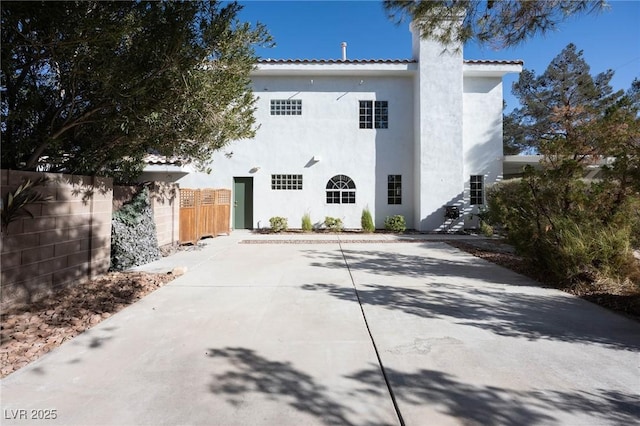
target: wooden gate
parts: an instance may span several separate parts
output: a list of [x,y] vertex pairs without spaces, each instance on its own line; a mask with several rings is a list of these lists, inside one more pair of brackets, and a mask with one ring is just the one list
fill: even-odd
[[192,189],[180,188],[180,210],[179,239],[180,244],[190,243],[194,244],[203,237],[214,237],[222,233],[230,234],[230,216],[231,190],[223,189]]

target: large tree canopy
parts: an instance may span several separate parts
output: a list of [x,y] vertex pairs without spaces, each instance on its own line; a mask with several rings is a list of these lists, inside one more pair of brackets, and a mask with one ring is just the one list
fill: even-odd
[[[536,76],[534,71],[524,70],[513,87],[513,92],[522,106],[506,117],[505,138],[522,147],[530,147],[544,155],[552,162],[569,158],[576,161],[590,160],[597,156],[607,155],[607,148],[596,135],[596,129],[608,115],[625,97],[623,91],[614,92],[609,83],[614,74],[611,70],[592,76],[588,65],[583,57],[583,52],[578,50],[575,45],[569,44],[560,54],[553,59],[543,74]],[[628,98],[625,103],[629,104],[628,110],[631,105]]]
[[384,5],[389,17],[397,23],[401,22],[406,18],[413,20],[420,29],[424,37],[432,37],[446,44],[463,43],[472,40],[498,48],[517,45],[531,37],[554,29],[570,16],[599,11],[608,6],[605,0],[498,0],[385,0]]
[[40,165],[54,171],[88,174],[129,174],[140,169],[142,157],[149,152],[182,156],[201,162],[206,161],[212,152],[231,140],[252,137],[254,130],[254,98],[251,92],[249,74],[255,63],[254,46],[271,43],[263,25],[252,26],[238,21],[237,14],[241,7],[235,3],[221,5],[216,2],[121,2],[117,1],[35,2],[5,2],[1,4],[2,167],[33,170]]

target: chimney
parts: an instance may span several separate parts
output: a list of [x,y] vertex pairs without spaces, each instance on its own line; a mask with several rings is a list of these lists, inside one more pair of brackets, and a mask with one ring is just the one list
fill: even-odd
[[342,52],[342,60],[345,61],[347,60],[346,50],[347,44],[346,42],[342,42],[341,44]]

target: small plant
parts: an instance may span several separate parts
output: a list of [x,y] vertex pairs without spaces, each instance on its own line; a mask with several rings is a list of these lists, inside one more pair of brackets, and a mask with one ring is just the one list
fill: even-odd
[[285,231],[289,228],[288,227],[287,219],[283,217],[277,217],[277,216],[269,219],[270,225],[272,232],[278,232]]
[[28,179],[13,192],[8,193],[2,204],[1,217],[2,226],[5,231],[10,223],[22,217],[28,216],[34,218],[34,214],[25,207],[29,204],[40,202],[49,201],[51,197],[43,195],[34,188],[37,186],[41,186],[45,185],[48,179],[44,176],[32,181]]
[[491,237],[494,235],[494,231],[493,227],[486,222],[484,221],[480,221],[479,230],[481,234],[487,237]]
[[335,218],[326,216],[324,221],[324,225],[326,226],[328,230],[335,232],[341,232],[343,229],[343,223],[341,219],[339,218]]
[[311,218],[309,213],[305,213],[302,218],[302,223],[301,227],[304,232],[311,232],[313,229]]
[[373,232],[375,231],[375,227],[372,216],[368,208],[364,208],[362,212],[361,221],[361,226],[363,231],[369,233]]
[[400,215],[395,215],[393,216],[389,216],[385,218],[384,226],[387,231],[398,232],[404,232],[406,229],[406,224],[404,216]]

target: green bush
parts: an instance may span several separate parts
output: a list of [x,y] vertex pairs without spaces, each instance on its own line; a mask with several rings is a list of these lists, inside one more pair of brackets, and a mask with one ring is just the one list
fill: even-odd
[[578,179],[560,179],[552,172],[534,172],[530,170],[522,180],[500,183],[489,190],[487,196],[489,209],[487,216],[490,225],[503,227],[508,240],[541,274],[557,284],[568,285],[578,282],[592,282],[600,278],[608,278],[622,281],[637,274],[637,264],[634,259],[632,249],[637,234],[638,218],[634,213],[640,203],[636,197],[627,197],[621,201],[608,195],[614,192],[606,185],[597,183],[590,185]]
[[313,229],[311,218],[309,213],[305,213],[302,218],[302,222],[301,227],[304,232],[311,232]]
[[362,210],[361,222],[362,231],[370,233],[375,231],[375,227],[372,216],[368,208],[366,208]]
[[288,227],[287,219],[283,217],[277,217],[277,216],[269,219],[271,230],[273,232],[278,232],[285,231],[289,228]]
[[340,218],[336,218],[330,217],[326,216],[328,217],[325,217],[324,224],[327,229],[334,232],[341,232],[343,229],[343,223],[341,219]]
[[400,215],[390,216],[386,217],[384,222],[385,230],[396,232],[404,232],[406,229],[406,224],[404,216]]

